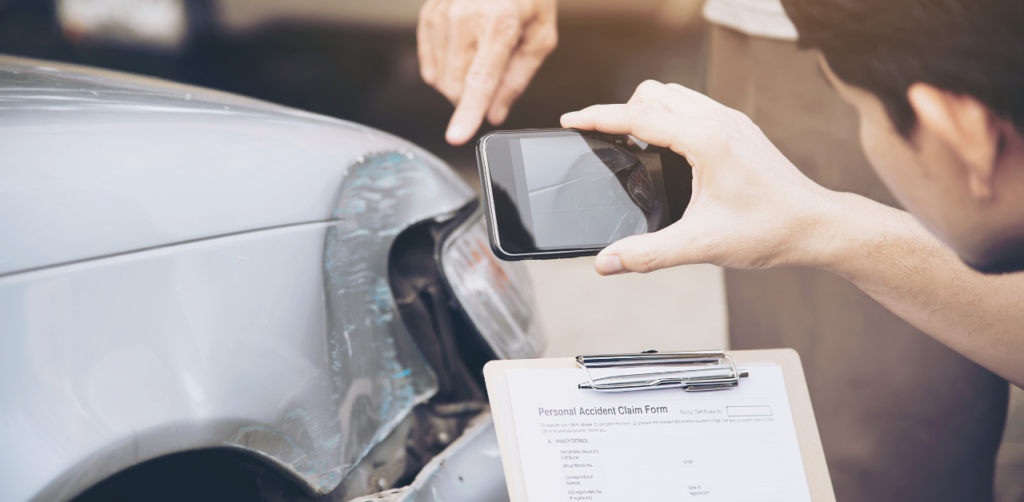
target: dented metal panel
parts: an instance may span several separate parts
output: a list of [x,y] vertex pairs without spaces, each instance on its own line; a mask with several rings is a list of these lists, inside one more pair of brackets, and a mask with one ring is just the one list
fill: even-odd
[[[246,99],[108,72],[59,66],[65,76],[48,79],[32,103],[92,91],[74,88],[101,78],[104,88],[95,101],[122,100],[122,110],[99,103],[28,106],[30,87],[21,88],[21,102],[0,99],[0,137],[6,156],[0,172],[0,259],[8,268],[0,272],[0,447],[0,500],[64,501],[102,479],[139,462],[170,453],[214,447],[243,449],[279,466],[313,494],[331,492],[360,459],[436,388],[436,379],[415,348],[396,311],[387,280],[387,260],[392,240],[409,224],[456,211],[472,199],[474,192],[439,160],[405,141],[367,128]],[[247,107],[244,114],[197,113],[211,104]],[[105,134],[138,141],[126,155]],[[160,110],[145,110],[146,99],[160,101]],[[42,73],[41,62],[17,61]],[[44,162],[27,154],[32,149],[44,152]],[[11,70],[10,58],[4,58],[0,71]],[[62,84],[70,94],[51,92]]]
[[0,278],[0,452],[0,501],[63,501],[106,477],[135,464],[165,454],[233,443],[241,431],[249,431],[249,443],[237,444],[299,475],[310,470],[305,462],[329,462],[320,469],[340,469],[329,443],[340,435],[336,411],[331,405],[332,387],[325,351],[321,258],[327,223],[314,223],[197,242]]
[[424,208],[432,206],[433,212],[443,211],[438,201],[451,198],[429,166],[410,152],[392,152],[368,155],[349,170],[332,217],[341,221],[328,230],[324,250],[325,295],[328,315],[328,349],[342,427],[347,432],[339,444],[342,462],[349,470],[376,443],[382,440],[415,405],[426,400],[437,391],[437,381],[402,324],[388,282],[387,258],[393,241],[400,231],[422,218]]
[[281,442],[275,432],[257,428],[245,429],[227,443],[262,453],[273,452],[277,458],[289,458],[288,464],[311,492],[326,493],[331,492],[371,449],[386,438],[416,405],[429,399],[437,390],[436,377],[419,352],[401,321],[387,280],[387,258],[394,238],[411,224],[424,219],[423,214],[437,215],[457,209],[450,201],[461,198],[429,164],[409,150],[370,154],[360,159],[349,171],[341,188],[337,204],[330,217],[338,221],[327,228],[323,256],[324,295],[326,311],[326,352],[334,391],[330,398],[337,417],[327,428],[340,434],[322,438],[323,451],[330,453],[330,458],[310,457],[288,442]]

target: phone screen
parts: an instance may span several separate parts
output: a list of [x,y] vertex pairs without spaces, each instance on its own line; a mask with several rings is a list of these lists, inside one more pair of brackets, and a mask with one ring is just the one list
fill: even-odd
[[662,168],[662,151],[626,143],[626,136],[588,135],[577,131],[557,130],[553,131],[528,131],[495,135],[486,142],[487,170],[490,180],[494,218],[503,248],[510,253],[531,253],[566,250],[598,250],[622,238],[660,229],[669,219]]
[[[547,249],[574,247],[582,245],[605,245],[628,236],[647,232],[647,218],[642,207],[632,198],[616,175],[617,170],[627,169],[640,162],[633,154],[610,143],[575,135],[538,138],[521,138],[513,149],[521,160],[523,169],[526,201],[521,201],[530,213],[529,224],[536,246]],[[654,193],[640,194],[647,200],[654,200]]]

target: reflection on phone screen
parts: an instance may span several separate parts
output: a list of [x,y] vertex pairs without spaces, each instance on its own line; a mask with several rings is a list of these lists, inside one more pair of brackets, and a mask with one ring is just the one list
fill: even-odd
[[540,248],[551,248],[595,245],[602,246],[628,236],[646,232],[655,197],[650,177],[642,163],[629,151],[606,142],[578,135],[566,135],[553,137],[521,138],[519,143],[531,216],[528,224],[531,228],[536,246]]

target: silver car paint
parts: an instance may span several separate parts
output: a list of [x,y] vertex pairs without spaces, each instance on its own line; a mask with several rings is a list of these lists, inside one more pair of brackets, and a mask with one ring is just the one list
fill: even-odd
[[338,190],[349,166],[368,153],[404,149],[415,153],[454,196],[463,201],[474,193],[438,159],[398,138],[363,126],[224,93],[108,71],[0,56],[0,144],[2,176],[0,196],[0,274],[138,249],[237,232],[326,219],[337,202]]
[[387,255],[395,235],[412,223],[452,212],[471,200],[474,192],[436,158],[406,142],[365,127],[216,92],[96,70],[1,57],[0,66],[0,358],[0,500],[65,500],[112,473],[156,456],[207,446],[244,449],[280,466],[313,493],[328,493],[373,445],[385,437],[410,409],[436,391],[435,377],[415,348],[398,315],[387,282]]

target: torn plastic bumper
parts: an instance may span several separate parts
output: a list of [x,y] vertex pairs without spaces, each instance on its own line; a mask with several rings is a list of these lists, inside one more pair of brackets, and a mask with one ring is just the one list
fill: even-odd
[[462,501],[485,502],[502,502],[509,501],[497,438],[491,413],[485,412],[474,419],[462,436],[430,461],[409,486],[353,499],[349,502],[457,502]]

